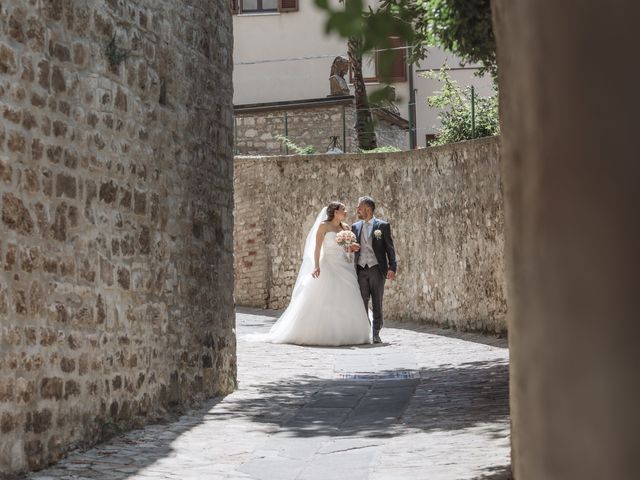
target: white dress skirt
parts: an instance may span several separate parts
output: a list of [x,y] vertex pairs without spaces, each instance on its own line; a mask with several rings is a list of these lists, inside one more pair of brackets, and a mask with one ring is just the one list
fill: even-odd
[[335,242],[336,232],[327,232],[323,240],[320,261],[320,276],[314,279],[310,274],[303,277],[294,290],[290,304],[271,329],[265,340],[274,343],[285,343],[301,345],[333,346],[367,344],[372,342],[371,324],[360,293],[354,263],[350,262],[342,247]]

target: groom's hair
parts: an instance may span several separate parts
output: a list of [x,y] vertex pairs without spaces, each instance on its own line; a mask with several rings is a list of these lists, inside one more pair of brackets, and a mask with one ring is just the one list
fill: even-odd
[[358,203],[363,203],[371,208],[372,212],[375,211],[375,202],[372,197],[367,196],[363,196],[358,199]]

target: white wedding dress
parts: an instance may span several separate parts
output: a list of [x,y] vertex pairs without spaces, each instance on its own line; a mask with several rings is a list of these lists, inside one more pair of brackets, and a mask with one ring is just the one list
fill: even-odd
[[286,343],[304,345],[332,346],[366,344],[371,342],[371,324],[360,293],[354,263],[348,261],[343,249],[335,241],[336,232],[329,232],[324,236],[320,258],[320,275],[317,279],[312,277],[315,236],[321,221],[326,220],[326,207],[318,217],[307,238],[303,260],[289,306],[268,333],[266,341],[277,343]]

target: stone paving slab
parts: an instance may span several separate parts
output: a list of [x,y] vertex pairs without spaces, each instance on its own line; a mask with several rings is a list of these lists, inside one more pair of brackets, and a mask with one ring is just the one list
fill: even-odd
[[365,480],[417,479],[434,480],[509,480],[508,352],[505,339],[462,333],[421,326],[389,325],[382,330],[383,345],[330,348],[319,348],[269,344],[247,341],[247,334],[267,331],[279,312],[238,309],[237,316],[239,389],[223,399],[213,399],[200,409],[191,411],[172,424],[154,425],[127,434],[85,452],[74,452],[54,467],[28,476],[32,480],[110,479],[121,480],[179,479],[328,480],[334,479]]

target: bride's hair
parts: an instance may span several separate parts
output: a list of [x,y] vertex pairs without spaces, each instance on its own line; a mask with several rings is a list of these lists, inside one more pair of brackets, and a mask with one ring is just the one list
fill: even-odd
[[[333,201],[328,204],[327,209],[327,221],[330,222],[334,219],[335,214],[336,210],[338,210],[342,207],[344,210],[345,206],[342,202]],[[341,222],[341,225],[342,229],[347,229],[347,225],[343,222]]]

